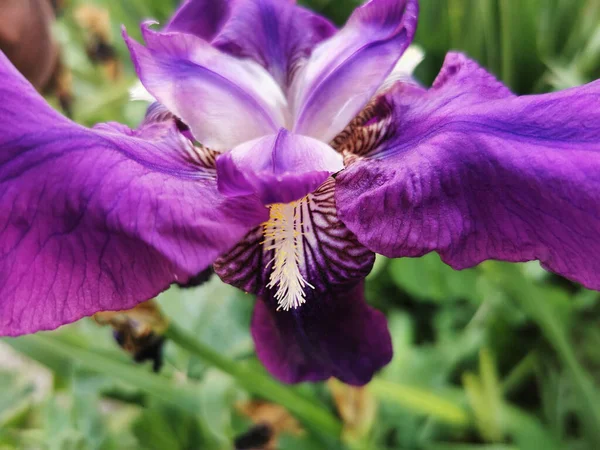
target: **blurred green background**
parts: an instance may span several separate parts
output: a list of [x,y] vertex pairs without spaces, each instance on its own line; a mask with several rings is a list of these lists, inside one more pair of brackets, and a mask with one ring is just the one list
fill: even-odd
[[[600,449],[600,295],[544,271],[537,263],[514,265],[490,262],[459,273],[442,264],[435,253],[421,259],[379,260],[367,283],[368,301],[388,315],[396,357],[365,390],[356,391],[332,382],[286,388],[272,382],[255,359],[249,328],[252,299],[215,279],[198,289],[171,289],[158,299],[166,316],[201,343],[191,353],[169,342],[165,345],[165,366],[159,375],[153,374],[148,364],[136,365],[113,341],[110,328],[101,328],[88,319],[58,331],[0,341],[0,449],[150,449],[154,450],[233,449],[235,439],[246,434],[257,422],[266,421],[278,434],[275,449],[427,449],[431,450]],[[454,48],[468,53],[521,95],[567,88],[600,78],[600,0],[422,0],[417,42],[426,55],[415,76],[426,85],[434,79],[447,51]],[[119,32],[122,23],[135,38],[139,21],[152,17],[164,23],[176,5],[176,0],[72,1],[66,3],[55,29],[66,65],[72,73],[73,118],[86,125],[114,119],[135,126],[144,114],[145,104],[129,101],[128,91],[136,80]],[[77,20],[77,9],[88,3],[103,7],[110,16],[109,37],[123,66],[118,77],[110,78],[106,68],[91,62],[86,51],[90,31]],[[308,0],[304,3],[341,25],[358,2],[347,0]],[[286,413],[263,400],[288,407],[300,421],[296,426],[282,425]],[[255,411],[260,403],[264,417]]]

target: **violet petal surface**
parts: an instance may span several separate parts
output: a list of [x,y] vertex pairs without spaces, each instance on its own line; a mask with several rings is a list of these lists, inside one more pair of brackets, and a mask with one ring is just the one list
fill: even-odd
[[0,52],[0,95],[2,99],[0,129],[0,335],[16,335],[54,328],[102,310],[128,309],[166,289],[174,281],[184,281],[209,266],[216,257],[230,248],[250,230],[268,217],[267,211],[256,199],[226,199],[218,193],[214,171],[201,166],[190,141],[179,133],[173,121],[148,123],[137,131],[119,124],[104,124],[92,130],[79,126],[56,113]]
[[448,54],[444,68],[429,91],[400,83],[378,101],[388,104],[389,117],[374,118],[364,126],[364,131],[383,123],[390,132],[378,145],[362,155],[364,159],[352,165],[338,176],[336,196],[340,218],[369,249],[390,257],[420,256],[432,251],[438,252],[446,263],[457,269],[467,268],[489,259],[517,262],[539,259],[546,268],[593,289],[600,289],[600,159],[600,81],[552,94],[516,97],[475,63],[458,54]]
[[382,313],[368,306],[364,298],[363,284],[360,283],[352,288],[328,292],[297,309],[285,312],[276,310],[273,299],[269,297],[259,298],[255,306],[251,329],[258,357],[268,370],[276,377],[285,383],[296,383],[302,381],[323,381],[333,376],[350,385],[363,385],[369,382],[376,371],[388,363],[393,356],[391,339],[387,326],[386,318]]
[[310,55],[315,46],[335,33],[336,29],[327,19],[297,5],[292,1],[270,0],[241,0],[232,4],[231,12],[228,20],[212,42],[218,48],[237,57],[253,59],[266,68],[286,91],[293,80],[298,68]]
[[226,150],[246,141],[268,134],[272,134],[289,121],[286,100],[279,86],[262,67],[253,61],[237,59],[214,48],[207,42],[191,34],[154,32],[144,25],[143,29],[146,46],[141,45],[124,34],[138,74],[145,87],[152,95],[185,123],[199,142],[215,150]]
[[417,0],[372,0],[355,10],[345,26],[333,37],[316,47],[311,56],[296,78],[290,93],[290,101],[294,114],[294,132],[307,135],[328,142],[344,129],[371,99],[377,90],[394,68],[401,56],[412,40],[416,28],[418,5]]
[[268,227],[260,227],[253,230],[233,249],[214,263],[215,271],[224,281],[248,292],[258,294],[252,332],[259,357],[272,374],[285,382],[316,381],[333,376],[352,384],[364,384],[391,359],[392,352],[389,334],[384,316],[367,305],[363,299],[362,282],[373,266],[374,254],[364,247],[337,217],[334,198],[335,180],[330,177],[322,186],[295,207],[296,217],[302,218],[296,229],[296,254],[290,256],[296,259],[300,273],[310,285],[305,288],[305,302],[298,307],[285,310],[276,296],[279,286],[276,282],[272,285],[275,261],[272,246],[276,237],[270,236]]
[[326,144],[309,137],[290,134],[286,129],[281,129],[278,134],[247,142],[220,156],[217,160],[218,186],[221,193],[228,196],[235,196],[256,194],[264,204],[287,203],[297,200],[316,190],[329,176],[343,168],[342,156]]

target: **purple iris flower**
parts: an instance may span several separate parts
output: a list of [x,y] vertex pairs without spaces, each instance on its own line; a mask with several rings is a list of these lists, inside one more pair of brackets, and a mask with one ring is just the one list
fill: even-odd
[[187,0],[162,32],[143,26],[145,47],[124,34],[142,83],[156,101],[137,130],[113,122],[86,129],[55,113],[2,55],[0,69],[0,335],[15,335],[50,329],[102,310],[124,310],[161,292],[175,281],[183,282],[212,265],[224,281],[258,296],[251,327],[259,358],[274,375],[285,382],[314,381],[334,376],[350,384],[365,384],[393,355],[384,315],[365,304],[362,282],[373,266],[375,252],[390,257],[415,257],[434,251],[457,270],[491,259],[510,261],[539,260],[548,269],[596,290],[600,285],[600,82],[552,94],[517,97],[468,57],[451,52],[430,90],[395,72],[398,61],[414,36],[418,11],[417,0],[372,0],[357,9],[342,30],[288,0]]

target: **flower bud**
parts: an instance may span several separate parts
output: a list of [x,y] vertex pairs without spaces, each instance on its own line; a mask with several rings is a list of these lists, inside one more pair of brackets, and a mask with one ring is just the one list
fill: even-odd
[[162,366],[162,350],[165,340],[163,336],[168,324],[154,301],[150,300],[130,310],[114,312],[107,311],[94,314],[94,320],[100,325],[110,325],[114,330],[113,334],[118,345],[133,356],[134,361],[139,362],[152,361],[154,371],[158,372]]

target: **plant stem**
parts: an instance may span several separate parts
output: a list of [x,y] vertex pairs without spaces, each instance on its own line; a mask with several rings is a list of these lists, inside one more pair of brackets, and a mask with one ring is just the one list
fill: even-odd
[[252,370],[245,366],[225,358],[217,352],[198,341],[195,337],[176,325],[172,323],[167,330],[165,336],[180,347],[188,351],[212,366],[230,375],[243,387],[250,392],[281,405],[299,417],[302,421],[313,426],[320,431],[332,436],[339,436],[342,429],[341,423],[328,411],[296,392],[293,388],[285,386],[263,374]]
[[507,376],[502,383],[502,388],[504,395],[508,395],[521,386],[524,381],[529,379],[534,374],[538,359],[536,352],[531,352],[520,361]]

